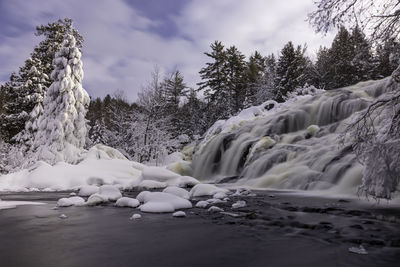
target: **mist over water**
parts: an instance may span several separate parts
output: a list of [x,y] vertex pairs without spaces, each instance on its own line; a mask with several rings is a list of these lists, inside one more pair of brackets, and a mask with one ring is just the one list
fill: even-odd
[[362,175],[362,166],[358,163],[350,145],[345,143],[340,145],[339,138],[349,123],[377,97],[389,90],[387,78],[382,80],[363,82],[349,87],[328,91],[324,93],[312,96],[302,96],[292,103],[281,105],[277,111],[271,110],[253,120],[240,123],[228,131],[221,131],[221,129],[212,129],[216,133],[221,132],[203,140],[198,146],[192,162],[195,177],[203,181],[224,182],[233,182],[238,185],[244,185],[256,188],[270,188],[308,190],[328,190],[333,193],[344,194],[357,192],[357,186],[361,183]]

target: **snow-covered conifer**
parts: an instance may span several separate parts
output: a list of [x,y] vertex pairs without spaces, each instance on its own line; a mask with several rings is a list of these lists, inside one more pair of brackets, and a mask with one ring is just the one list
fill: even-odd
[[39,128],[35,138],[33,149],[37,159],[43,160],[51,164],[61,161],[65,161],[71,163],[76,163],[79,159],[81,153],[85,144],[87,132],[87,126],[85,117],[89,103],[89,97],[87,93],[82,87],[83,71],[80,51],[76,44],[75,38],[70,34],[66,34],[65,38],[59,51],[57,52],[53,61],[54,69],[51,75],[53,82],[49,88],[43,105],[44,111],[39,123]]

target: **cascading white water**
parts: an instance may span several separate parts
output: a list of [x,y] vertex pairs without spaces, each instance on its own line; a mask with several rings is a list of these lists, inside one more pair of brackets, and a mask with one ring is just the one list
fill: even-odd
[[242,121],[237,124],[218,122],[207,134],[205,139],[198,146],[192,162],[193,176],[201,180],[226,181],[234,182],[239,185],[246,185],[257,188],[270,188],[316,190],[331,189],[343,194],[354,190],[361,181],[362,175],[362,166],[358,163],[350,145],[346,144],[339,144],[339,136],[345,129],[347,124],[357,116],[358,112],[363,110],[378,96],[389,90],[387,85],[388,79],[383,80],[363,82],[353,86],[330,91],[317,95],[302,96],[291,102],[283,104],[258,116],[249,121]]

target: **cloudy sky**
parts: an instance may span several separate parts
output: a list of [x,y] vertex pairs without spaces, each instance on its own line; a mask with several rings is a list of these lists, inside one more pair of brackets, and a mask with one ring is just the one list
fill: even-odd
[[290,39],[296,44],[303,44],[307,42],[310,55],[314,54],[320,45],[330,45],[333,33],[323,36],[314,32],[305,20],[308,13],[314,9],[313,0],[137,0],[0,0],[0,82],[6,81],[11,72],[18,69],[31,52],[34,46],[40,42],[40,38],[34,35],[36,25],[44,24],[66,17],[72,18],[75,26],[84,38],[83,58],[85,75],[84,86],[91,96],[96,97],[111,93],[118,89],[125,91],[130,100],[135,100],[137,93],[148,80],[156,64],[165,74],[178,68],[183,73],[188,84],[194,88],[199,79],[198,72],[208,59],[202,52],[209,51],[209,45],[216,40],[222,41],[225,46],[235,45],[248,57],[255,49],[266,55],[272,52],[277,53]]

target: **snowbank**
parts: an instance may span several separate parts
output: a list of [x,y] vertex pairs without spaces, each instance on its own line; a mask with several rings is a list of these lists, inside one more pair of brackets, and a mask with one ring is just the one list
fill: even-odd
[[15,208],[18,206],[25,205],[42,205],[46,203],[37,202],[19,201],[2,201],[0,198],[0,210],[4,209],[8,209]]

